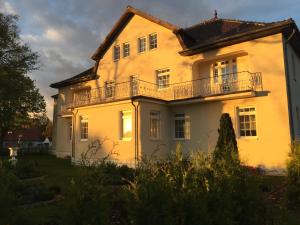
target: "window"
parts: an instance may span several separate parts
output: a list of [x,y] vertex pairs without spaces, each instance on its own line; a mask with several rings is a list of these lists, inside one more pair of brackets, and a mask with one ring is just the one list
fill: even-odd
[[122,139],[125,140],[130,140],[132,136],[132,112],[130,111],[122,111],[121,115],[122,119],[122,130],[121,135],[122,133]]
[[213,64],[213,72],[212,70],[213,81],[214,83],[218,83],[220,82],[224,84],[224,83],[228,83],[230,81],[236,81],[238,77],[237,78],[238,74],[237,61],[236,59],[232,59],[230,60],[226,60],[217,62]]
[[158,70],[156,71],[157,77],[157,81],[158,89],[166,88],[169,87],[170,71],[169,69],[161,69],[163,70]]
[[105,96],[106,98],[110,98],[114,97],[115,83],[114,81],[106,81],[105,84]]
[[158,112],[152,111],[154,112],[150,112],[150,138],[153,139],[159,139],[160,131],[160,112]]
[[120,58],[120,47],[121,46],[117,45],[115,47],[114,45],[113,52],[113,57],[114,61],[118,61]]
[[239,110],[238,111],[239,127],[240,137],[255,137],[257,136],[256,119],[256,108],[254,107],[241,107],[237,109]]
[[146,51],[146,38],[145,37],[141,37],[139,38],[138,39],[138,53],[141,53]]
[[89,102],[90,100],[90,88],[88,87],[86,88],[82,88],[74,91],[73,96],[73,102],[76,104],[85,104]]
[[80,124],[80,136],[81,140],[87,140],[88,138],[88,119],[85,117],[81,117]]
[[124,43],[123,46],[123,57],[128,57],[130,54],[130,44],[128,43]]
[[175,114],[175,122],[174,127],[175,125],[174,133],[175,131],[174,138],[177,139],[190,139],[190,118],[184,114]]
[[157,34],[150,34],[149,37],[149,48],[150,50],[153,49],[157,48]]

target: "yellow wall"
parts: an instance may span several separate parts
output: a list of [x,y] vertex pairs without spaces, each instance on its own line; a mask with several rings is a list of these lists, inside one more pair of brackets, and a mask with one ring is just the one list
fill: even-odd
[[[134,16],[116,40],[114,44],[121,44],[121,60],[113,62],[112,45],[100,62],[97,73],[100,77],[99,79],[75,85],[60,89],[59,104],[63,103],[65,99],[71,96],[71,89],[81,86],[102,87],[107,80],[115,80],[119,82],[129,81],[130,75],[138,75],[139,79],[156,83],[156,69],[171,68],[170,83],[175,83],[210,76],[210,68],[215,61],[233,58],[237,58],[238,71],[262,72],[263,82],[263,92],[259,92],[256,97],[239,99],[197,103],[171,106],[166,103],[159,103],[155,101],[141,101],[139,111],[139,131],[138,136],[140,154],[150,154],[159,146],[163,154],[174,148],[176,143],[173,139],[173,115],[177,112],[184,112],[190,116],[191,124],[191,140],[182,142],[188,151],[197,150],[209,151],[213,150],[217,136],[220,115],[225,112],[230,113],[235,127],[237,126],[236,108],[242,106],[256,106],[258,138],[238,138],[239,149],[242,159],[251,165],[257,166],[261,164],[270,168],[284,167],[291,139],[290,133],[285,72],[283,47],[281,34],[274,35],[206,52],[189,57],[178,55],[181,48],[175,35],[169,30],[138,16]],[[130,101],[126,102],[119,102],[75,109],[74,113],[78,111],[76,119],[76,129],[79,130],[79,115],[88,116],[90,140],[97,138],[102,139],[106,137],[110,140],[103,144],[103,154],[110,150],[114,141],[119,144],[114,148],[119,152],[118,160],[122,162],[131,162],[134,158],[134,140],[124,142],[119,138],[120,126],[120,111],[130,109],[135,113]],[[149,139],[149,114],[151,110],[161,111],[161,138],[158,142]],[[137,52],[137,37],[146,36],[148,49],[148,35],[152,33],[157,33],[158,39],[158,48],[139,54]],[[79,159],[80,153],[88,148],[88,142],[82,142],[78,140],[79,131],[77,132],[75,158]],[[127,59],[122,57],[122,45],[125,41],[130,43],[130,55]],[[59,133],[56,139],[63,139],[64,128],[57,126]],[[56,150],[66,148],[62,140],[57,142]],[[293,95],[300,95],[297,84],[293,84]],[[297,58],[297,67],[300,72],[299,58]],[[288,47],[289,52],[293,51]],[[300,101],[296,103],[300,106]]]

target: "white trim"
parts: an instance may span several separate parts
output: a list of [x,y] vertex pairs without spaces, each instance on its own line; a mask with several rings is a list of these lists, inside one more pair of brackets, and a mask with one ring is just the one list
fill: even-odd
[[[246,105],[244,106],[237,106],[236,109],[236,115],[237,131],[237,135],[236,135],[238,139],[245,140],[251,140],[258,139],[259,135],[258,134],[258,121],[257,110],[257,106],[255,105]],[[246,108],[253,108],[255,109],[254,113],[252,110],[252,114],[249,110],[249,112],[242,112],[242,115],[255,115],[255,121],[256,135],[254,136],[241,136],[240,133],[240,123],[239,116],[241,115],[239,109],[243,109]]]

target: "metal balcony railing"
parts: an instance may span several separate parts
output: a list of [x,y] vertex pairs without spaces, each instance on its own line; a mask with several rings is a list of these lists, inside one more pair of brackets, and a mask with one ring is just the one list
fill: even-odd
[[68,101],[61,108],[65,110],[69,108],[77,107],[108,102],[118,100],[122,100],[137,96],[145,96],[168,101],[175,100],[187,99],[195,97],[205,97],[217,95],[229,94],[244,91],[258,91],[262,90],[262,76],[260,72],[252,73],[246,71],[228,74],[216,77],[209,77],[185,82],[169,84],[170,85],[160,86],[156,84],[141,80],[135,79],[129,82],[117,83],[104,87],[89,89],[83,92],[73,93],[73,99]]

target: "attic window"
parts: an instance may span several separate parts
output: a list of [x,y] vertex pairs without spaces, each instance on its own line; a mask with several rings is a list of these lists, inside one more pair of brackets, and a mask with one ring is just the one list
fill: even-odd
[[114,61],[118,61],[120,58],[120,47],[121,46],[117,45],[115,47],[114,45],[113,52],[113,57]]
[[128,57],[130,54],[130,44],[128,43],[123,43],[123,57]]
[[138,39],[138,53],[141,53],[146,51],[146,38],[145,37],[141,37],[139,38]]
[[153,49],[157,48],[157,35],[155,32],[154,34],[150,34],[149,37],[149,48],[150,50]]

